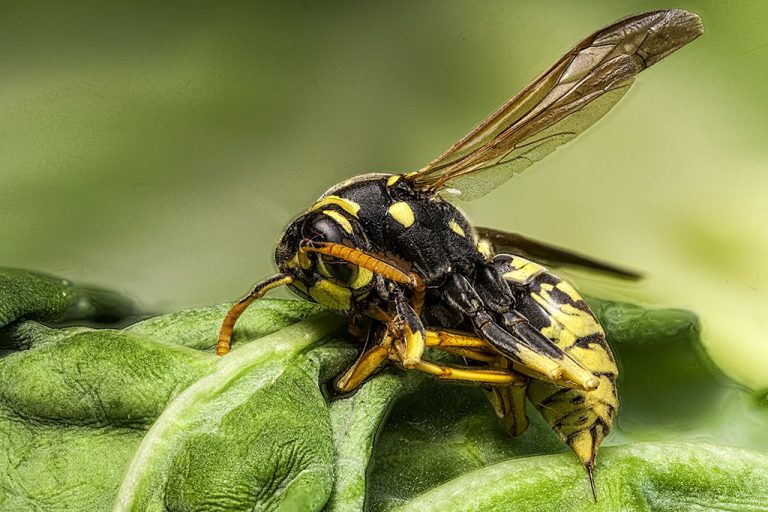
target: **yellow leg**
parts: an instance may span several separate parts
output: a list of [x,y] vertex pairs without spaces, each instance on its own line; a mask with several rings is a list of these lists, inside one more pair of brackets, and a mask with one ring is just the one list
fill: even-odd
[[[520,354],[526,356],[524,362],[510,361],[514,370],[534,378],[569,388],[577,387],[587,390],[595,389],[599,382],[591,372],[569,358],[558,361],[553,360],[526,347]],[[478,352],[479,358],[472,359],[483,360],[483,353],[500,355],[489,342],[470,333],[450,330],[426,329],[426,346],[457,353],[456,348]],[[458,354],[470,357],[471,351],[464,354]]]
[[527,380],[514,373],[508,371],[497,369],[477,368],[465,369],[436,364],[424,360],[420,360],[414,369],[424,372],[442,379],[467,381],[494,385],[498,386],[523,385]]
[[239,301],[230,309],[222,323],[217,343],[216,354],[220,356],[227,354],[230,349],[232,333],[236,322],[243,312],[249,307],[251,303],[264,295],[268,291],[277,287],[289,284],[294,281],[290,275],[284,274],[278,274],[256,285],[252,291],[245,297]]
[[426,329],[426,346],[438,348],[449,347],[457,347],[476,350],[483,350],[494,353],[497,353],[487,341],[473,334],[458,331],[439,329]]
[[469,359],[492,364],[497,362],[502,357],[497,354],[493,354],[486,352],[458,347],[448,347],[440,346],[434,348],[447,352]]
[[[527,384],[516,386],[507,386],[503,387],[497,386],[485,389],[486,395],[493,407],[497,415],[501,420],[508,432],[514,436],[518,436],[525,432],[529,424],[525,409]],[[504,360],[497,363],[500,368],[509,369],[510,361]],[[527,379],[521,376],[521,379]]]
[[392,342],[392,338],[386,333],[381,343],[364,352],[353,365],[342,375],[337,379],[334,385],[335,389],[341,393],[348,393],[356,389],[384,363],[389,359],[390,349]]
[[395,344],[397,349],[402,363],[406,368],[413,368],[421,359],[425,349],[425,330],[421,321],[413,308],[409,305],[402,298],[397,301],[396,310],[397,314],[388,324],[388,333],[405,342]]

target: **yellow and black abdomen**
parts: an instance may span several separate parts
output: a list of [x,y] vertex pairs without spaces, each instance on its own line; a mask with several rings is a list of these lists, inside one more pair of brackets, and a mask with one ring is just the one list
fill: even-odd
[[516,300],[515,309],[521,313],[543,334],[598,377],[600,383],[596,390],[586,391],[578,388],[563,388],[535,379],[531,380],[527,390],[527,396],[555,432],[569,445],[588,468],[592,468],[597,449],[604,437],[608,434],[618,407],[616,384],[618,373],[617,366],[601,325],[578,292],[568,283],[551,274],[546,268],[532,261],[516,256],[502,254],[495,257],[493,263],[500,271],[512,290]]

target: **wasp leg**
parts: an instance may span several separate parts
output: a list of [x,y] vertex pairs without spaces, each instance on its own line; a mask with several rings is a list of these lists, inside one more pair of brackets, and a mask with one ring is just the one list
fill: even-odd
[[516,437],[522,434],[527,430],[529,423],[525,410],[527,384],[521,384],[519,385],[502,387],[498,386],[493,387],[484,390],[486,396],[493,407],[497,415],[502,421],[505,428],[511,435]]
[[504,329],[519,338],[526,340],[534,351],[561,357],[560,364],[563,369],[565,378],[577,376],[578,380],[572,380],[576,385],[587,390],[592,389],[597,385],[595,378],[590,369],[569,354],[567,350],[556,343],[546,336],[521,313],[515,308],[515,300],[510,287],[502,272],[493,261],[489,264],[484,265],[477,270],[475,290],[485,305],[498,315],[499,323]]
[[[516,364],[508,359],[499,355],[486,340],[477,337],[469,333],[447,330],[436,330],[426,329],[426,343],[428,347],[434,348],[446,351],[475,360],[487,363],[492,367],[508,370]],[[495,386],[484,389],[486,396],[508,431],[514,436],[520,435],[528,428],[528,421],[525,410],[527,383],[513,386]],[[520,379],[527,382],[524,376],[519,375]]]
[[[497,386],[484,389],[486,396],[509,433],[514,436],[518,436],[525,432],[529,425],[525,409],[526,400],[527,381],[521,385],[503,387]],[[502,368],[507,364],[506,360],[500,363]]]
[[366,335],[364,331],[355,323],[354,317],[350,317],[347,326],[347,332],[353,337],[358,340],[362,342],[366,340]]
[[445,285],[447,303],[457,311],[469,317],[476,332],[502,354],[520,363],[541,375],[548,381],[558,385],[569,387],[577,386],[588,390],[595,389],[599,384],[599,380],[588,370],[584,368],[571,358],[564,351],[527,322],[520,322],[512,332],[503,329],[484,308],[483,302],[466,277],[459,274],[451,274]]
[[255,286],[253,290],[245,297],[239,301],[230,309],[222,323],[219,334],[216,349],[216,354],[220,356],[227,354],[230,349],[232,335],[235,324],[240,316],[250,305],[253,302],[261,297],[270,290],[293,282],[293,278],[289,275],[285,274],[279,274],[263,281]]
[[[529,380],[526,384],[514,387],[500,388],[498,387],[493,390],[499,395],[500,401],[500,406],[497,410],[497,414],[501,417],[503,423],[512,436],[518,436],[525,432],[529,426],[529,422],[526,413],[526,393]],[[505,359],[500,365],[503,369],[511,365],[511,361]]]
[[412,368],[434,376],[440,379],[466,381],[499,386],[505,386],[522,385],[528,380],[523,377],[513,372],[500,369],[484,368],[459,368],[430,362],[425,360],[421,360]]
[[503,358],[492,348],[488,342],[469,333],[439,329],[437,330],[427,329],[425,332],[425,346],[434,348],[478,361],[490,363],[494,363]]
[[473,333],[443,329],[436,330],[426,329],[426,346],[455,354],[479,361],[497,364],[500,360],[508,362],[511,368],[516,372],[541,381],[546,381],[548,377],[529,368],[517,361],[511,360],[502,355],[486,340],[478,337]]
[[393,338],[385,331],[381,340],[378,344],[363,352],[356,362],[343,374],[337,378],[334,384],[335,389],[341,393],[348,393],[353,391],[363,384],[363,382],[380,368],[382,364],[388,361]]
[[425,329],[419,317],[414,309],[405,301],[401,293],[396,302],[396,316],[388,325],[388,330],[405,341],[405,346],[400,355],[403,366],[410,369],[414,367],[421,360],[425,347]]
[[453,354],[464,358],[486,363],[496,363],[500,357],[497,353],[490,353],[477,350],[467,349],[459,347],[437,347],[439,350]]

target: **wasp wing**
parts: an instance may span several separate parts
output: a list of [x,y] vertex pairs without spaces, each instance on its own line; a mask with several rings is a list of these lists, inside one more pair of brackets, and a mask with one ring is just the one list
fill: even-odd
[[507,253],[520,256],[540,262],[546,265],[559,266],[573,266],[601,272],[616,277],[624,279],[637,280],[643,276],[634,271],[601,261],[555,246],[542,242],[534,240],[519,234],[506,232],[490,228],[475,228],[476,235],[479,239],[487,241],[492,247],[494,253]]
[[627,91],[637,74],[702,34],[701,20],[697,15],[683,10],[659,10],[629,17],[591,35],[579,43],[548,70],[481,123],[472,131],[424,168],[405,176],[418,188],[433,192],[445,187],[460,190],[462,199],[473,199],[483,195],[577,136],[609,111]]

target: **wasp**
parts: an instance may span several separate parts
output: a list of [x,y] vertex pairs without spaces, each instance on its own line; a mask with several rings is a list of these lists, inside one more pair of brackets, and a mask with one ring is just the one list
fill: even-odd
[[[583,39],[561,59],[441,155],[417,171],[400,174],[364,174],[333,186],[286,229],[274,254],[279,273],[263,281],[230,309],[223,322],[217,344],[217,355],[228,353],[235,322],[245,309],[268,291],[285,284],[298,295],[349,317],[350,331],[367,342],[356,362],[334,382],[339,393],[352,392],[383,366],[392,363],[441,378],[481,384],[497,413],[513,436],[522,434],[529,425],[524,406],[527,398],[586,468],[596,500],[593,473],[597,449],[610,430],[617,408],[617,365],[600,324],[576,289],[541,265],[577,265],[623,277],[637,278],[633,272],[511,233],[474,226],[447,198],[473,199],[480,197],[584,132],[621,99],[639,73],[702,34],[700,17],[684,10],[661,10],[630,16]],[[429,360],[428,346],[461,356],[466,365],[449,365]]]

